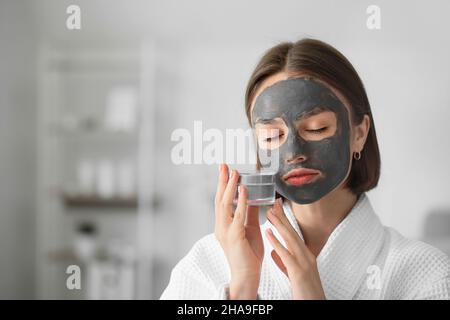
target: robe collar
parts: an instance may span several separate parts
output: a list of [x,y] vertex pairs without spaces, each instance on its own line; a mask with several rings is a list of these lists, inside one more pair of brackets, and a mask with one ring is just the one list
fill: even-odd
[[[327,299],[349,300],[353,298],[360,287],[366,279],[368,267],[373,264],[382,247],[384,232],[384,228],[374,211],[367,196],[362,193],[350,212],[332,232],[317,258],[317,265],[325,295]],[[269,253],[274,249],[264,236],[267,255],[266,259],[270,260],[269,267],[279,285],[283,299],[292,299],[292,292],[289,278],[276,266]],[[292,211],[289,201],[283,201],[283,207],[284,211],[291,224],[303,240],[303,235]],[[284,240],[273,225],[267,219],[263,228],[271,228],[276,237],[285,245]]]

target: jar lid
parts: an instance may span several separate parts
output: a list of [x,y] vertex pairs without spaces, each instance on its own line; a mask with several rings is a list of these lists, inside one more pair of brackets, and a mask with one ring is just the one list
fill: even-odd
[[238,181],[240,183],[245,185],[246,184],[269,184],[274,183],[275,172],[246,172],[242,173],[238,173],[240,174]]

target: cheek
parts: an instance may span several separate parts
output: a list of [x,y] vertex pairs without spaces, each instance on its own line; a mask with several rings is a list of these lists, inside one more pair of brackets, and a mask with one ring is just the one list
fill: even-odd
[[331,159],[335,158],[336,149],[338,148],[337,143],[334,139],[326,139],[319,142],[309,142],[308,145],[309,154],[306,155],[309,157],[310,162],[314,162],[316,164],[321,164],[325,163],[329,161],[334,161]]
[[306,164],[310,163],[310,164],[315,166],[322,167],[333,166],[337,164],[343,165],[343,161],[347,161],[349,150],[347,142],[336,138],[328,138],[323,140],[315,142],[306,142],[303,148],[304,155],[307,157]]
[[357,143],[358,143],[356,138],[356,127],[352,126],[349,129],[349,135],[350,145],[352,150],[356,147]]

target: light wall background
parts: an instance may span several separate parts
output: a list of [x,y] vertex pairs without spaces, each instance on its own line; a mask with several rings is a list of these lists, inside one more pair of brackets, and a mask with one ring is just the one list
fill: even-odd
[[[155,237],[159,254],[167,258],[154,291],[159,293],[167,283],[170,269],[192,246],[200,237],[213,231],[213,202],[218,167],[205,165],[175,166],[170,162],[171,132],[177,128],[193,129],[193,120],[202,120],[204,128],[248,128],[243,107],[246,82],[258,60],[266,49],[282,41],[294,41],[303,37],[314,37],[330,43],[341,51],[354,65],[366,86],[372,108],[381,151],[382,171],[379,186],[368,194],[383,223],[396,229],[408,237],[419,239],[430,238],[425,232],[426,221],[434,211],[442,214],[443,223],[450,217],[450,138],[448,122],[450,118],[450,41],[448,37],[450,2],[440,1],[214,1],[201,0],[177,1],[99,1],[18,1],[0,0],[0,297],[13,298],[34,297],[34,244],[36,189],[36,120],[36,54],[40,46],[47,45],[68,50],[84,48],[138,49],[141,41],[150,39],[155,46],[155,110],[159,121],[155,131],[156,140],[154,184],[163,202],[158,216]],[[81,31],[68,31],[65,27],[65,7],[75,2],[81,7],[82,27]],[[381,9],[381,30],[369,30],[366,26],[366,7],[376,3]]]

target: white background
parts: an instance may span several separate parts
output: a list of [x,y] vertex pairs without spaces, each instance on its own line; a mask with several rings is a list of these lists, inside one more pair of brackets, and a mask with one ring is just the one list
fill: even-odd
[[[0,276],[0,297],[17,298],[34,298],[34,248],[36,188],[36,156],[35,139],[37,115],[36,53],[40,45],[47,44],[61,48],[138,48],[142,40],[151,39],[156,47],[156,110],[160,125],[155,132],[157,143],[155,184],[165,203],[161,210],[156,238],[162,255],[167,254],[167,269],[162,274],[157,293],[168,280],[168,272],[199,238],[213,230],[213,200],[217,166],[198,165],[177,167],[170,163],[171,132],[178,127],[192,129],[194,120],[202,120],[204,128],[247,128],[243,104],[246,83],[255,65],[265,50],[282,41],[294,41],[303,37],[313,37],[328,42],[342,52],[354,65],[365,84],[373,112],[382,157],[382,173],[378,188],[368,194],[383,223],[396,229],[408,237],[422,239],[427,218],[432,212],[441,212],[448,219],[450,212],[449,182],[450,178],[450,139],[448,122],[450,118],[450,40],[448,36],[450,5],[448,1],[207,1],[135,1],[75,1],[81,8],[82,28],[79,32],[65,29],[66,7],[74,1],[0,1]],[[381,9],[381,30],[368,30],[366,26],[366,7],[376,3]]]

